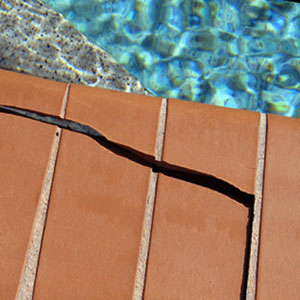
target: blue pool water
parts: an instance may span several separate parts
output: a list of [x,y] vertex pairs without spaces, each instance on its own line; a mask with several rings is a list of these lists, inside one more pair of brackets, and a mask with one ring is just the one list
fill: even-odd
[[279,0],[110,0],[44,0],[44,2],[65,16],[80,31],[108,52],[130,72],[136,76],[152,94],[163,97],[170,97],[212,104],[221,106],[273,113],[287,116],[300,117],[300,4]]

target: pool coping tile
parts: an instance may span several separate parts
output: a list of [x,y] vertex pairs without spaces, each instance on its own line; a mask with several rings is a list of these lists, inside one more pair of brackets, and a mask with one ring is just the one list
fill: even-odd
[[[151,170],[114,154],[101,146],[87,136],[63,130],[58,156],[47,219],[33,299],[66,299],[99,298],[104,293],[106,299],[129,299],[133,292],[137,264],[150,174]],[[57,279],[64,284],[57,286]]]
[[150,251],[148,264],[144,300],[159,299],[239,299],[245,292],[247,267],[247,241],[250,237],[249,232],[251,224],[251,209],[243,204],[219,193],[198,185],[166,176],[158,173],[158,182]]
[[59,116],[61,111],[61,106],[68,84],[53,81],[19,73],[0,69],[0,87],[1,91],[0,96],[0,105],[9,105],[18,107],[23,109],[35,111],[51,115]]
[[[3,199],[1,202],[5,207],[0,210],[5,211],[0,221],[5,223],[0,226],[5,232],[1,252],[10,249],[7,255],[1,253],[3,281],[1,281],[0,298],[7,299],[15,299],[24,279],[28,285],[26,293],[30,290],[33,285],[34,277],[27,277],[24,273],[31,243],[34,238],[33,230],[39,211],[44,186],[47,176],[47,169],[51,159],[51,151],[56,135],[56,127],[13,115],[1,113],[0,126],[2,142],[0,149],[1,157],[1,169],[5,170],[5,174],[0,174],[2,186],[1,191]],[[13,106],[58,115],[61,111],[67,85],[12,72],[0,70],[0,85],[1,89],[0,104]],[[38,253],[34,253],[29,259],[38,259]],[[7,224],[11,224],[8,228],[4,229]]]
[[[241,242],[243,238],[236,227],[227,232],[212,223],[216,217],[212,212],[219,211],[219,217],[228,225],[231,219],[237,218],[228,207],[220,211],[217,204],[214,209],[205,197],[213,202],[232,201],[235,209],[240,209],[244,219],[245,211],[239,207],[247,202],[237,202],[213,187],[208,188],[185,178],[175,177],[180,168],[193,175],[199,174],[221,180],[254,199],[246,204],[249,214],[254,209],[250,254],[248,275],[247,300],[264,299],[270,295],[275,299],[296,297],[300,266],[297,262],[300,245],[297,241],[300,218],[297,197],[300,191],[297,187],[299,172],[300,120],[284,117],[177,100],[131,94],[74,84],[69,85],[0,69],[0,105],[8,105],[66,119],[90,126],[108,139],[85,135],[16,116],[3,114],[0,121],[6,129],[1,137],[8,141],[0,150],[7,159],[2,159],[1,163],[8,171],[7,183],[3,191],[20,194],[13,184],[17,180],[27,182],[35,173],[25,176],[25,165],[38,168],[44,174],[38,178],[39,183],[30,189],[22,185],[22,193],[7,204],[13,210],[16,205],[30,194],[28,201],[23,204],[29,208],[18,212],[27,215],[21,218],[9,217],[16,227],[24,219],[28,224],[21,228],[27,232],[13,243],[22,242],[22,268],[19,260],[18,282],[14,278],[13,292],[5,298],[30,299],[33,293],[36,270],[38,269],[34,298],[61,292],[65,296],[78,296],[82,291],[57,289],[51,288],[58,267],[63,275],[62,281],[86,279],[86,266],[98,273],[93,268],[91,252],[103,258],[96,250],[109,247],[96,238],[102,221],[101,233],[116,247],[107,251],[106,270],[99,273],[109,286],[112,280],[130,281],[129,286],[120,286],[120,293],[134,299],[153,299],[154,290],[161,289],[163,295],[173,296],[174,290],[187,279],[179,276],[189,274],[190,278],[197,278],[198,274],[178,241],[171,240],[193,220],[193,209],[187,209],[188,204],[198,195],[203,208],[207,207],[211,211],[209,220],[201,223],[207,216],[195,220],[190,229],[200,229],[208,257],[214,253],[213,241],[208,240],[209,232],[228,234],[236,237]],[[192,273],[186,271],[173,278],[173,289],[168,282],[169,271],[185,261],[192,266]],[[219,282],[212,279],[207,285],[213,284],[224,299],[232,297],[229,290],[230,284],[223,285],[224,278]],[[70,273],[71,259],[74,251],[80,253],[81,263],[74,274]],[[159,281],[160,258],[164,256],[169,265],[167,275]],[[102,194],[108,187],[120,202],[112,206]],[[197,243],[187,233],[183,237],[193,253]],[[123,255],[120,251],[124,245],[128,247],[127,259],[131,262],[130,266],[119,259]],[[96,296],[95,284],[93,280],[86,284],[86,289]],[[196,287],[209,297],[215,297],[201,283]],[[163,209],[169,202],[182,208],[170,215],[173,208]],[[227,256],[231,256],[230,247],[220,238],[221,244]],[[45,223],[46,227],[40,262],[39,254]],[[64,244],[67,239],[69,249],[68,256],[64,257]],[[242,241],[249,251],[249,225],[248,221],[247,241]],[[76,233],[65,223],[66,219],[78,229]],[[222,255],[216,269],[227,263]],[[111,274],[114,265],[120,268],[119,274]],[[87,244],[78,244],[78,233]],[[19,174],[9,172],[11,168],[21,170]],[[107,212],[107,216],[101,215],[100,206]],[[167,167],[173,170],[170,174],[162,170]],[[49,198],[50,202],[49,217],[46,222]],[[119,209],[123,204],[127,217]],[[115,290],[106,299],[114,299]],[[77,219],[86,224],[88,228],[83,228]],[[168,240],[174,247],[165,247]],[[53,278],[47,283],[48,272]],[[100,194],[103,202],[95,200]],[[60,228],[69,228],[68,234]],[[202,230],[209,223],[207,232]],[[88,252],[85,245],[92,245]],[[216,277],[223,276],[218,270]],[[237,279],[237,273],[230,277]],[[235,296],[239,289],[235,286]]]
[[154,156],[156,144],[156,137],[158,128],[159,114],[162,98],[127,93],[91,87],[75,84],[71,84],[69,99],[69,104],[67,110],[67,118],[90,126],[105,136],[108,140],[118,144],[130,147],[133,151],[136,150],[146,155]]
[[261,222],[261,230],[258,265],[257,300],[266,299],[297,299],[299,296],[300,280],[300,262],[299,258],[300,248],[300,207],[299,196],[300,190],[299,186],[300,166],[300,120],[267,114],[268,121],[265,166],[263,197],[262,213]]
[[255,194],[255,183],[260,120],[260,114],[256,112],[245,111],[214,106],[206,104],[194,103],[173,99],[169,100],[164,149],[162,161],[180,166],[219,178],[237,187],[243,191],[251,194]]
[[[165,101],[159,98],[149,101],[148,97],[80,86],[71,85],[66,113],[66,119],[73,120],[89,126],[105,135],[110,140],[103,143],[103,140],[92,139],[88,136],[63,130],[51,196],[46,228],[42,246],[40,261],[34,294],[34,299],[46,294],[50,297],[79,297],[83,295],[96,296],[100,278],[102,283],[106,287],[118,282],[120,288],[110,292],[106,289],[106,299],[115,299],[116,295],[127,298],[133,295],[138,284],[143,285],[143,270],[141,280],[137,280],[137,270],[141,266],[143,255],[143,243],[147,253],[148,246],[147,242],[149,231],[145,226],[151,227],[151,206],[146,208],[147,199],[154,195],[149,185],[154,174],[151,168],[125,157],[114,151],[112,147],[118,144],[138,151],[153,159],[159,159],[162,145],[163,133],[158,129]],[[54,290],[53,285],[58,276],[54,274],[60,274],[62,280],[75,282],[83,277],[80,291],[73,288],[62,287]],[[70,268],[70,256],[77,261],[72,252],[80,253],[76,271]],[[104,269],[96,271],[90,252],[97,257]],[[65,222],[64,214],[72,228],[76,228],[76,232],[69,231],[67,236],[60,228],[70,227]],[[114,244],[113,249],[107,250],[105,259],[97,254],[98,249],[106,248]],[[86,268],[98,274],[95,279],[86,280]],[[121,250],[127,249],[127,263],[117,258],[124,256]],[[84,244],[78,242],[76,237],[79,233],[82,238],[89,237]],[[102,209],[107,212],[107,224],[103,223]],[[97,241],[91,237],[100,233],[105,237]],[[110,192],[109,199],[114,202],[114,206],[108,202],[108,188]],[[79,220],[84,223],[88,230],[80,226]],[[66,266],[62,266],[58,261],[66,262]],[[126,188],[124,182],[131,182]],[[115,220],[116,225],[111,224],[111,220]],[[128,231],[128,226],[135,229]],[[84,252],[88,246],[90,251]],[[90,211],[87,206],[93,206]],[[124,211],[119,211],[121,205]],[[93,222],[99,226],[92,226]],[[65,250],[58,252],[58,248]],[[124,287],[125,280],[128,284]],[[67,257],[63,257],[67,251]],[[117,273],[116,268],[120,269]]]

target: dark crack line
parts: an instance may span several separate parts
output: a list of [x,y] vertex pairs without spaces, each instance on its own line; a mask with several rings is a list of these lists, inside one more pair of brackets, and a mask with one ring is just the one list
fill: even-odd
[[71,120],[63,119],[59,117],[30,110],[21,109],[17,107],[0,105],[0,112],[23,117],[60,127],[60,128],[84,134],[95,140],[98,144],[115,154],[121,156],[141,165],[151,168],[155,172],[161,173],[167,176],[202,186],[225,195],[249,208],[252,207],[254,200],[254,195],[242,191],[233,185],[223,180],[213,176],[193,170],[164,162],[156,161],[154,156],[148,155],[133,148],[110,141],[102,134],[90,126],[81,124]]
[[110,141],[102,134],[88,125],[84,125],[76,122],[51,115],[47,115],[42,113],[10,106],[0,106],[0,112],[23,117],[38,121],[52,125],[55,125],[61,128],[84,134],[91,138],[104,148],[119,156],[123,157],[141,165],[151,168],[153,172],[161,173],[167,176],[195,184],[220,193],[242,204],[249,209],[248,222],[246,230],[246,245],[245,247],[243,273],[240,294],[240,300],[246,300],[246,286],[248,275],[250,253],[251,233],[253,218],[253,213],[254,195],[242,191],[233,185],[223,180],[207,174],[161,161],[156,161],[154,157],[127,146]]
[[81,133],[89,135],[95,137],[104,137],[104,136],[90,126],[81,124],[80,123],[64,119],[61,118],[56,116],[51,115],[47,115],[42,113],[30,110],[26,110],[11,106],[4,106],[0,105],[0,112],[2,112],[18,116],[22,116],[31,119],[35,120],[40,121],[47,124],[56,125],[61,128]]

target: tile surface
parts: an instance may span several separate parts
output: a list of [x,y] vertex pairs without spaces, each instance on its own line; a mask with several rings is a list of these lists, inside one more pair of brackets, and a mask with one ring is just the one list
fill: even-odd
[[[150,169],[108,150],[89,137],[81,134],[63,131],[55,175],[44,239],[34,295],[34,299],[82,299],[86,296],[90,299],[131,299],[134,285],[150,174]],[[71,85],[66,118],[90,125],[114,141],[150,154],[154,155],[155,144],[161,99],[156,98],[152,101],[140,96],[83,87],[84,86]],[[57,282],[63,283],[57,287]]]
[[259,113],[217,107],[205,104],[193,103],[171,99],[168,105],[168,117],[166,127],[163,161],[199,171],[222,179],[236,186],[246,192],[254,194],[255,175],[256,171],[259,125]]
[[0,211],[0,272],[1,276],[0,285],[0,299],[14,299],[22,270],[29,241],[36,209],[42,188],[44,178],[49,158],[51,146],[55,133],[55,127],[24,119],[17,117],[0,114],[0,188],[1,192]]
[[34,299],[130,299],[132,295],[142,228],[149,178],[150,170],[126,159],[113,154],[88,137],[67,131],[63,131],[53,186],[37,278],[34,295]]
[[44,113],[55,115],[59,115],[61,108],[62,102],[67,86],[65,83],[60,83],[27,75],[15,73],[10,71],[0,70],[0,105],[10,105],[19,107],[24,109],[35,110]]
[[[55,134],[55,127],[19,117],[0,113],[0,188],[1,192],[0,211],[0,272],[1,276],[0,285],[0,299],[14,299],[16,294],[26,254],[36,210],[43,184],[45,173],[48,165],[50,153]],[[0,103],[44,112],[58,115],[61,109],[62,102],[65,91],[66,85],[6,71],[0,70]]]
[[70,89],[69,104],[67,110],[67,118],[89,125],[103,134],[111,141],[129,146],[146,154],[154,155],[156,136],[161,102],[161,98],[153,97],[148,97],[141,95],[131,94],[101,89],[87,87],[73,84]]
[[156,203],[154,215],[152,235],[147,273],[145,293],[145,300],[156,299],[239,299],[241,290],[246,242],[246,229],[248,221],[248,208],[233,200],[209,189],[159,174]]
[[[151,169],[85,135],[63,130],[58,157],[34,294],[34,299],[131,299],[134,289]],[[249,209],[239,202],[210,189],[159,174],[147,271],[144,299],[240,299],[243,283],[249,214]],[[300,121],[268,114],[268,123],[257,288],[257,299],[297,299],[300,286],[299,238],[300,226],[299,178],[300,162]],[[18,288],[34,220],[56,131],[56,126],[0,113],[0,275],[0,299],[14,299]],[[163,162],[194,170],[220,178],[254,195],[259,125],[259,113],[227,109],[203,104],[190,103],[171,99],[168,105]],[[71,84],[66,118],[91,126],[112,141],[154,158],[161,99],[92,88]],[[11,72],[0,70],[0,104],[10,105],[59,116],[67,85]]]
[[299,299],[300,281],[300,205],[299,197],[300,191],[299,179],[300,175],[300,120],[287,118],[273,115],[268,115],[268,122],[266,152],[265,172],[262,213],[260,246],[259,253],[257,300],[270,299]]

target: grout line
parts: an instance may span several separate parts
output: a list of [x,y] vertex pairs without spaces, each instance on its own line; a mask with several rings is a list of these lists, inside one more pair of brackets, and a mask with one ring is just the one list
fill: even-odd
[[[154,209],[155,204],[156,190],[158,178],[158,173],[152,171],[151,169],[147,198],[144,220],[143,227],[141,242],[138,259],[136,276],[135,281],[133,295],[132,300],[139,300],[143,299],[144,288],[145,284],[147,264],[149,251]],[[167,107],[168,99],[162,99],[159,119],[158,126],[158,131],[156,140],[155,155],[155,161],[161,161],[163,151],[163,147],[165,131],[166,123]]]
[[159,118],[158,131],[156,143],[155,152],[155,160],[157,161],[161,161],[162,158],[163,148],[164,139],[166,122],[167,108],[167,99],[162,99],[160,114]]
[[[48,207],[52,184],[53,183],[54,173],[60,142],[62,128],[57,127],[56,133],[54,139],[51,150],[50,157],[44,180],[42,191],[39,200],[34,221],[28,249],[25,260],[25,264],[23,268],[17,292],[16,299],[21,300],[29,300],[33,298],[33,294],[37,271],[40,253],[42,240],[45,226]],[[65,117],[70,85],[68,85],[63,99],[62,107],[60,113],[61,118]]]
[[62,106],[60,114],[60,117],[64,119],[65,118],[67,106],[69,94],[70,88],[70,86],[72,85],[68,84],[63,100]]
[[246,300],[255,300],[256,296],[257,279],[259,247],[260,229],[263,192],[264,169],[265,163],[265,158],[267,126],[267,114],[260,114],[259,144],[258,147],[257,168],[255,189],[254,212],[252,227],[251,243],[248,276],[247,288],[246,295]]

